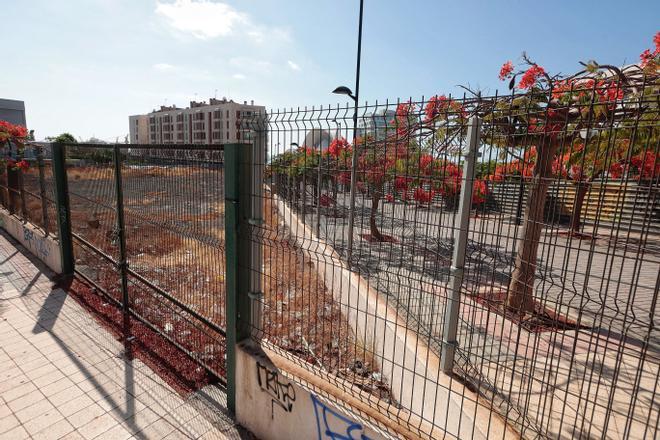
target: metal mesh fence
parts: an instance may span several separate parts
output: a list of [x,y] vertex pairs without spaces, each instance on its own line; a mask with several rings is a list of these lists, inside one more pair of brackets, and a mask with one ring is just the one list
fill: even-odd
[[[324,379],[359,395],[418,435],[430,438],[439,436],[502,438],[513,429],[527,438],[647,438],[657,432],[659,356],[658,315],[660,220],[658,202],[660,124],[658,110],[659,83],[639,76],[633,80],[583,81],[555,90],[501,96],[447,97],[379,103],[357,107],[357,136],[353,138],[353,108],[325,107],[272,111],[268,116],[266,148],[266,181],[263,196],[264,223],[253,228],[253,239],[263,246],[263,267],[252,268],[263,277],[263,319],[255,327],[255,336],[308,367],[325,371]],[[466,168],[470,133],[477,136],[475,169]],[[456,353],[447,375],[441,371],[451,351]],[[461,214],[470,215],[462,228]]]
[[[67,146],[67,174],[76,265],[76,271],[118,304],[123,305],[122,260],[126,260],[129,309],[132,314],[165,338],[176,344],[220,378],[225,378],[224,255],[224,207],[222,153],[221,146],[135,146],[128,147],[72,144]],[[119,229],[118,216],[121,208],[123,216],[123,231]],[[115,161],[115,156],[119,157],[120,168]],[[125,243],[122,252],[121,233]],[[121,199],[116,190],[121,187]]]
[[9,160],[4,163],[0,172],[0,202],[3,207],[23,220],[38,226],[47,234],[57,235],[54,199],[53,179],[51,161],[44,158],[43,147],[28,144],[26,148],[31,152],[30,159],[25,161],[29,164],[28,169],[20,169]]

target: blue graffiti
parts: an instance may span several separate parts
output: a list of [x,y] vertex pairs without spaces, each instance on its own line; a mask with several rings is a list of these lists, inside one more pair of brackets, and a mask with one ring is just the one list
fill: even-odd
[[[362,425],[344,416],[326,405],[315,396],[316,395],[310,394],[313,404],[316,418],[317,426],[318,439],[349,440],[371,440],[368,436],[363,433],[364,429]],[[339,429],[336,432],[335,428]]]
[[45,238],[35,236],[34,231],[23,226],[23,237],[26,247],[30,248],[40,259],[44,260],[49,256],[50,252],[50,248],[47,243]]

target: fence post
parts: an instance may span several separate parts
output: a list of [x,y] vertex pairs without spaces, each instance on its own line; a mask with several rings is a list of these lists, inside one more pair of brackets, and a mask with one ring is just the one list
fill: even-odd
[[19,189],[19,194],[21,201],[21,217],[24,222],[28,222],[29,220],[27,208],[26,203],[26,195],[24,185],[24,174],[22,168],[17,171],[18,180],[17,178]]
[[250,336],[251,313],[249,296],[250,292],[250,255],[251,251],[249,223],[250,219],[251,157],[251,149],[249,145],[241,144],[229,144],[224,147],[225,169],[225,216],[226,302],[226,339],[227,403],[229,411],[236,413],[236,344]]
[[45,182],[45,176],[43,152],[43,148],[40,146],[36,146],[36,155],[39,174],[39,184],[40,196],[42,208],[42,218],[45,235],[49,235],[48,205],[47,194]]
[[125,233],[124,208],[123,199],[123,189],[121,169],[121,152],[119,144],[115,144],[113,148],[114,169],[115,181],[116,204],[117,228],[117,237],[119,245],[119,256],[118,267],[121,279],[123,319],[125,338],[128,339],[129,335],[129,300],[127,268],[127,259]]
[[448,374],[452,373],[457,342],[456,339],[461,291],[463,280],[466,247],[468,238],[468,230],[471,207],[475,165],[478,154],[480,131],[480,119],[474,115],[469,121],[467,139],[468,150],[464,157],[463,173],[458,211],[459,221],[459,226],[454,235],[454,244],[449,285],[447,291],[447,305],[445,314],[441,358],[441,367],[444,373]]
[[65,145],[58,143],[52,143],[52,162],[55,187],[55,198],[57,217],[58,232],[63,275],[72,275],[74,271],[74,258],[70,217],[70,210],[68,186],[66,167],[65,150]]
[[[250,203],[250,217],[251,231],[255,228],[261,228],[263,224],[264,174],[266,161],[267,127],[264,115],[260,114],[252,131],[253,135],[253,143],[252,156],[246,165],[250,170],[245,170],[251,178]],[[250,305],[251,315],[250,330],[252,334],[258,337],[261,331],[263,298],[262,279],[261,280],[263,260],[262,244],[259,234],[251,234],[248,238],[250,245]]]

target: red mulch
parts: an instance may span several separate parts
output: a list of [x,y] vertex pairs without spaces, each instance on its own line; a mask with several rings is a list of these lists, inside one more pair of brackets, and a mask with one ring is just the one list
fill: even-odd
[[588,327],[579,325],[573,320],[560,314],[535,300],[534,312],[526,312],[522,313],[518,310],[512,309],[506,306],[507,291],[491,291],[489,292],[480,292],[476,295],[470,295],[476,302],[484,306],[489,310],[513,322],[523,328],[532,333],[587,329]]
[[388,235],[382,234],[383,240],[379,240],[375,238],[370,234],[365,233],[359,235],[365,240],[371,243],[386,243],[384,242],[393,243],[398,243],[399,241],[394,237]]
[[[140,359],[183,397],[209,384],[218,382],[218,378],[210,373],[184,352],[137,319],[131,317],[129,327],[130,335],[134,338],[130,340],[130,357]],[[114,304],[109,301],[93,287],[80,279],[76,278],[71,281],[59,284],[63,289],[92,315],[98,323],[111,332],[116,339],[125,343],[124,336],[123,311]]]

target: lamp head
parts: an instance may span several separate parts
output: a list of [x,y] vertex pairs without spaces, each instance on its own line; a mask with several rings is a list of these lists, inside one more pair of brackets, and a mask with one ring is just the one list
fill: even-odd
[[348,87],[344,86],[340,86],[335,89],[334,89],[332,93],[334,94],[347,95],[354,100],[356,99],[352,92]]

